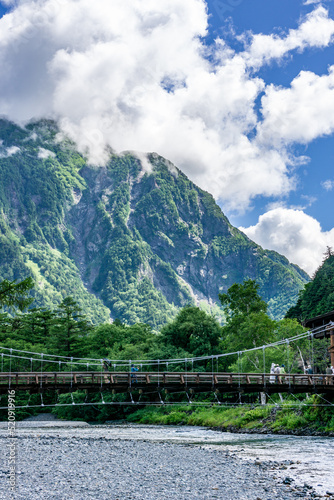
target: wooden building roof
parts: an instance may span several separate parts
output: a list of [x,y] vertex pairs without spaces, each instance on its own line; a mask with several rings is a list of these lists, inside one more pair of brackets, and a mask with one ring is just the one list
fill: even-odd
[[328,325],[327,329],[321,332],[315,333],[314,338],[320,338],[329,337],[331,330],[334,330],[334,309],[332,311],[306,320],[303,322],[303,326],[312,330],[319,327]]

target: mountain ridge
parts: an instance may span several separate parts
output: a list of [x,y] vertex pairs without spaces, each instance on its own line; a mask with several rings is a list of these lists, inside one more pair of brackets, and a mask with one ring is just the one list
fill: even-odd
[[[231,224],[215,202],[212,196],[195,185],[173,164],[155,153],[146,154],[126,152],[121,155],[111,154],[107,165],[103,167],[92,167],[68,139],[60,137],[56,123],[46,120],[30,124],[24,129],[5,120],[0,120],[0,204],[1,210],[0,233],[0,278],[22,278],[30,271],[37,281],[36,302],[42,305],[53,301],[52,292],[58,298],[73,294],[87,312],[92,304],[91,319],[97,321],[108,320],[109,316],[131,323],[138,321],[146,322],[156,327],[167,322],[183,305],[196,303],[220,315],[218,293],[226,291],[231,284],[250,278],[259,281],[261,294],[268,303],[272,316],[281,318],[297,299],[298,292],[309,279],[306,273],[275,252],[264,250]],[[15,258],[12,270],[4,249],[6,246]]]

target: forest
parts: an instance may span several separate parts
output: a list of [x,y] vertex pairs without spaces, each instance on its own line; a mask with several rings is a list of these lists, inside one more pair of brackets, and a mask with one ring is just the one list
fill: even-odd
[[261,296],[267,303],[270,317],[281,320],[288,309],[296,303],[298,292],[310,278],[305,272],[276,252],[263,249],[230,223],[211,195],[201,189],[166,159],[154,153],[148,155],[144,163],[133,153],[118,155],[111,152],[106,167],[92,167],[68,138],[62,136],[55,122],[44,120],[29,124],[24,129],[0,118],[0,282],[5,279],[21,281],[30,275],[34,280],[34,307],[55,310],[66,297],[71,296],[86,315],[87,320],[96,325],[118,318],[124,324],[146,323],[157,333],[184,306],[200,304],[209,313],[222,317],[218,293],[226,292],[233,283],[253,278],[258,283]]
[[[53,309],[34,307],[32,293],[35,284],[30,277],[20,282],[4,280],[0,285],[0,343],[2,371],[31,371],[40,369],[39,354],[56,356],[54,360],[60,361],[58,369],[66,371],[75,370],[70,360],[80,358],[81,365],[101,368],[102,361],[107,360],[112,371],[129,370],[130,365],[122,362],[141,360],[140,370],[156,370],[157,366],[145,364],[145,360],[187,359],[187,367],[182,363],[165,363],[164,370],[177,371],[181,370],[212,371],[213,358],[216,371],[233,372],[269,372],[271,363],[275,362],[286,367],[286,371],[292,373],[302,373],[309,362],[318,373],[324,373],[328,362],[327,340],[314,342],[304,339],[295,344],[265,348],[265,359],[261,350],[247,352],[247,350],[295,336],[305,331],[301,324],[294,317],[276,321],[267,315],[267,305],[259,295],[259,285],[253,280],[246,280],[242,283],[232,285],[227,292],[219,295],[225,318],[223,326],[211,315],[192,304],[181,308],[176,316],[156,332],[147,324],[138,323],[127,325],[118,320],[93,325],[73,298],[69,296],[64,299]],[[101,393],[91,396],[92,406],[54,408],[54,412],[61,417],[103,421],[114,418],[122,418],[136,410],[130,406],[106,406],[101,409],[97,406]],[[57,403],[83,402],[88,396],[78,391],[72,394],[58,395]],[[40,396],[22,393],[17,396],[21,405],[40,405]],[[115,395],[104,393],[105,401],[126,402],[128,394]],[[25,408],[18,411],[18,418],[23,418],[42,409]],[[55,393],[44,394],[43,404],[55,404]],[[196,399],[211,402],[214,398],[214,394],[199,394]],[[214,358],[215,354],[243,352],[241,356],[235,354],[221,358]],[[43,371],[53,371],[53,363],[43,362]],[[194,363],[193,358],[211,355],[212,360],[201,360]],[[185,395],[170,396],[174,402],[182,402]],[[8,349],[18,350],[17,356],[8,356]],[[7,414],[1,409],[0,418],[5,419]],[[22,355],[22,351],[35,354]]]

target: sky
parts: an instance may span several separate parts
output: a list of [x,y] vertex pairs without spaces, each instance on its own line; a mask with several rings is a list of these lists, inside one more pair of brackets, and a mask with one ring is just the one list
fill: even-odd
[[0,3],[0,114],[20,124],[43,117],[56,119],[64,133],[70,136],[94,165],[103,165],[107,158],[107,145],[117,152],[132,150],[142,153],[155,151],[173,162],[195,183],[212,194],[231,222],[264,248],[278,251],[312,275],[321,263],[327,246],[334,246],[334,226],[332,204],[334,189],[334,0],[112,0],[7,0]]

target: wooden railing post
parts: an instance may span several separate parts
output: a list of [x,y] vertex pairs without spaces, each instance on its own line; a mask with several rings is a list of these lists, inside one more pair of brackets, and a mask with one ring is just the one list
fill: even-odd
[[332,328],[330,331],[330,345],[329,349],[331,360],[331,366],[334,366],[334,331]]

